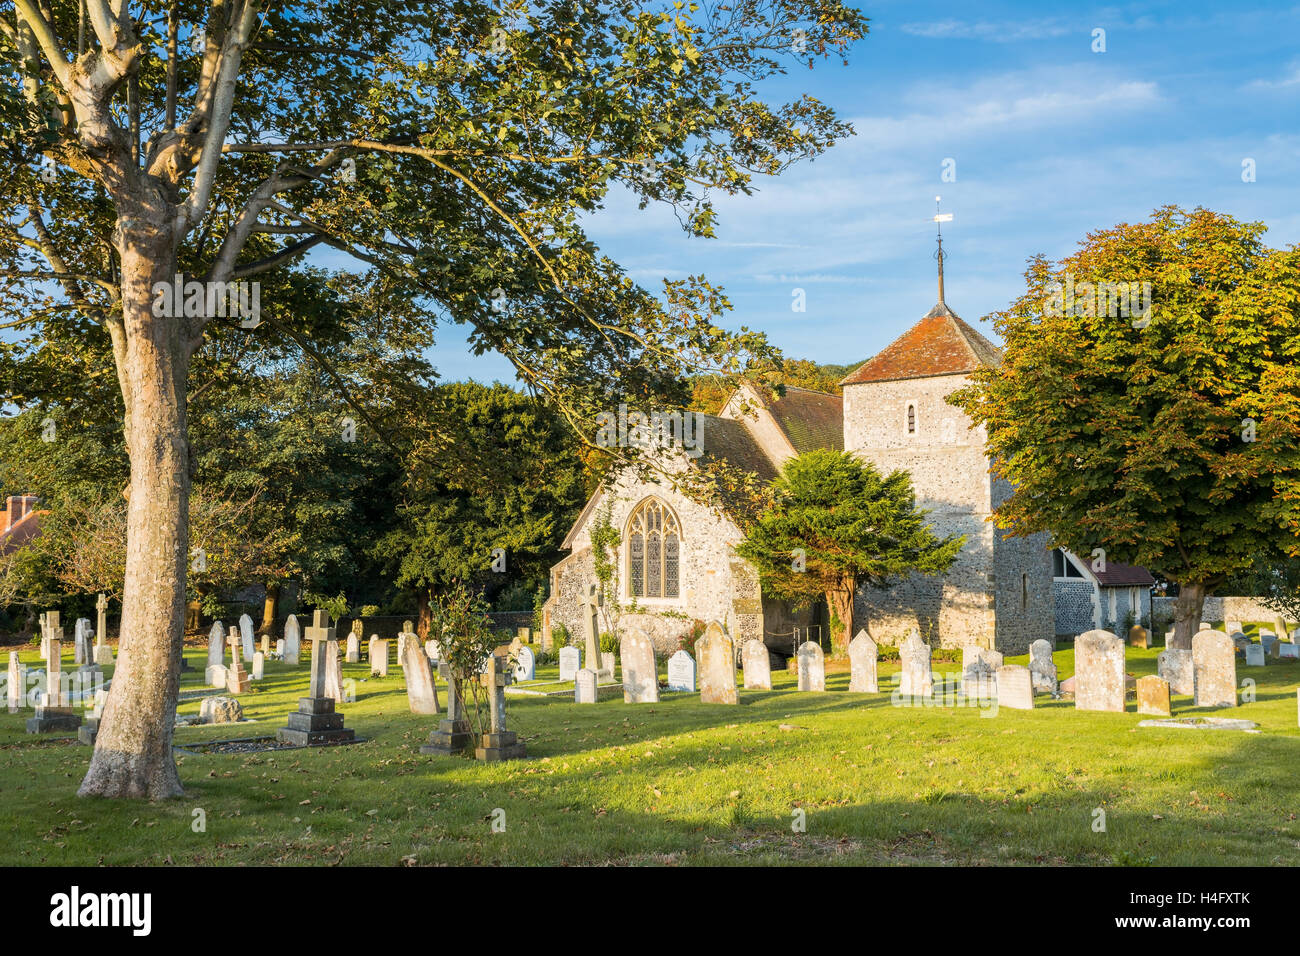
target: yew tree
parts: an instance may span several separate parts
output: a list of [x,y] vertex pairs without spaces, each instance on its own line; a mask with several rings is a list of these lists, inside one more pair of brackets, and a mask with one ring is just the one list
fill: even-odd
[[[1025,293],[993,320],[1004,341],[1002,366],[976,371],[972,384],[949,399],[988,431],[987,447],[997,472],[1015,484],[1015,491],[997,510],[999,525],[1015,534],[1051,533],[1055,544],[1088,556],[1100,548],[1107,560],[1139,565],[1180,586],[1171,647],[1188,648],[1201,618],[1204,597],[1223,582],[1248,571],[1259,558],[1300,553],[1300,251],[1270,249],[1261,241],[1266,228],[1205,209],[1164,207],[1146,221],[1089,233],[1076,252],[1056,265],[1039,256],[1028,264]],[[1123,312],[1085,297],[1086,284],[1150,284],[1150,309]]]
[[[699,276],[644,290],[589,241],[582,224],[615,187],[673,207],[689,233],[713,235],[712,194],[749,192],[754,180],[822,151],[851,129],[813,97],[768,106],[760,92],[768,77],[843,52],[867,30],[863,16],[836,0],[743,0],[723,7],[672,0],[609,3],[362,0],[165,2],[14,0],[0,8],[0,148],[6,161],[0,203],[0,318],[23,330],[54,321],[110,338],[130,465],[121,655],[81,794],[161,798],[182,792],[170,748],[184,610],[190,453],[186,432],[190,365],[218,330],[239,326],[252,331],[250,348],[290,341],[311,355],[314,346],[286,303],[269,299],[309,252],[328,253],[330,266],[374,282],[374,319],[387,335],[412,338],[446,321],[466,324],[472,349],[504,354],[529,390],[556,405],[576,428],[626,394],[658,395],[689,370],[736,370],[767,347],[760,336],[719,326],[720,293]],[[214,294],[225,283],[262,281],[264,315],[232,318],[195,296],[169,310],[164,294],[176,276]]]
[[760,575],[764,593],[802,605],[824,596],[831,616],[832,644],[836,651],[845,652],[853,632],[853,603],[859,587],[883,587],[914,574],[939,574],[951,567],[964,543],[964,536],[936,537],[925,521],[925,512],[917,508],[910,476],[904,470],[882,475],[875,466],[848,452],[821,448],[787,460],[771,487],[772,503],[747,530],[745,539],[736,547],[736,553],[752,563]]

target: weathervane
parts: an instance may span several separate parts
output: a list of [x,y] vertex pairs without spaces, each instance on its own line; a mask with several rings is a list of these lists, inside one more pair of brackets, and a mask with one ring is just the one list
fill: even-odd
[[936,213],[932,221],[936,222],[938,247],[936,254],[936,258],[938,262],[938,301],[940,305],[944,305],[944,284],[943,263],[944,255],[942,247],[942,240],[941,223],[954,220],[951,213],[946,214],[939,212],[940,196],[935,196]]

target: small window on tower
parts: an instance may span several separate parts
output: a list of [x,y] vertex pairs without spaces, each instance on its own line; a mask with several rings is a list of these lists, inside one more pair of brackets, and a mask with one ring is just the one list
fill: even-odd
[[907,408],[906,428],[909,435],[915,434],[917,430],[916,411],[916,407],[914,403],[908,403]]

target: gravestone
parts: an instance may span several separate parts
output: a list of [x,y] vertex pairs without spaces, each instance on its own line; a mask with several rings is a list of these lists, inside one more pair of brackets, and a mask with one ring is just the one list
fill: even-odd
[[243,721],[242,707],[236,699],[230,697],[214,696],[205,698],[201,701],[200,710],[200,723],[206,724],[233,723]]
[[625,703],[655,703],[659,701],[659,692],[655,654],[652,640],[643,630],[629,628],[624,631],[620,644],[622,665],[622,684]]
[[259,641],[258,648],[261,653],[269,656],[270,652],[270,638],[269,634],[263,634]]
[[1002,665],[995,671],[997,706],[1015,709],[1033,710],[1034,691],[1032,677],[1029,667],[1022,665]]
[[284,631],[285,648],[284,653],[284,660],[292,666],[299,666],[301,656],[301,631],[296,615],[290,614],[286,620]]
[[669,658],[667,665],[667,690],[672,691],[681,691],[694,693],[696,689],[696,662],[685,649],[680,649]]
[[1003,665],[1003,656],[1000,652],[974,645],[963,645],[963,671],[962,688],[963,696],[969,699],[993,699],[997,696],[996,670]]
[[41,703],[35,709],[35,716],[26,720],[26,733],[33,734],[78,729],[83,721],[71,706],[66,706],[63,693],[61,664],[63,629],[55,625],[48,628],[47,643],[46,693]]
[[232,655],[232,663],[227,672],[226,687],[229,693],[237,695],[248,691],[250,687],[250,679],[243,666],[241,655],[241,635],[232,627],[228,640]]
[[444,662],[440,665],[439,672],[448,683],[448,698],[447,715],[430,734],[428,742],[420,747],[421,753],[442,756],[450,756],[463,752],[469,745],[471,740],[470,725],[465,715],[463,703],[457,684],[449,665]]
[[91,655],[88,632],[90,621],[85,618],[77,618],[74,627],[74,666],[83,666],[91,662]]
[[1266,663],[1264,646],[1252,643],[1245,650],[1246,666],[1259,667],[1263,667]]
[[613,670],[607,670],[600,653],[599,626],[599,609],[604,601],[597,585],[593,584],[589,588],[583,607],[583,621],[586,631],[584,661],[589,668],[598,668],[597,677],[598,683],[611,682],[614,677]]
[[407,633],[403,632],[399,632],[396,639],[396,655],[397,661],[400,667],[404,667],[405,655],[405,647],[408,637]]
[[1291,637],[1286,624],[1281,617],[1275,618],[1274,629],[1277,636],[1282,640],[1287,640]]
[[597,702],[597,673],[588,668],[581,668],[575,676],[575,704],[593,704]]
[[252,619],[248,614],[242,614],[238,620],[239,631],[242,641],[243,658],[250,661],[255,651],[255,634]]
[[360,637],[354,632],[350,632],[346,641],[346,661],[349,663],[359,663],[360,659]]
[[1260,645],[1265,655],[1269,654],[1273,645],[1278,641],[1278,636],[1269,631],[1261,631],[1260,636]]
[[1200,631],[1193,637],[1192,648],[1195,704],[1199,707],[1233,707],[1237,706],[1236,691],[1236,660],[1231,639],[1221,631]]
[[564,681],[574,680],[577,672],[581,665],[581,655],[578,648],[571,646],[566,646],[559,651],[559,680]]
[[515,682],[532,681],[535,676],[535,654],[528,646],[521,646],[515,657],[514,678]]
[[107,644],[107,617],[108,597],[101,592],[96,601],[97,617],[96,641],[94,651],[94,663],[105,667],[114,663],[113,651]]
[[1129,640],[1129,646],[1139,648],[1146,649],[1150,647],[1150,640],[1149,633],[1146,629],[1139,625],[1135,625],[1130,628],[1128,636]]
[[209,632],[208,643],[207,665],[210,669],[213,665],[224,665],[224,650],[226,634],[221,621],[217,620],[213,622]]
[[1300,659],[1300,645],[1294,642],[1279,642],[1275,647],[1277,655],[1280,659]]
[[344,693],[340,645],[337,640],[331,639],[326,642],[325,649],[325,656],[327,665],[324,695],[338,703],[344,702]]
[[436,639],[431,638],[424,644],[426,655],[433,664],[438,666],[442,661],[442,650],[440,644]]
[[817,642],[807,641],[799,647],[797,654],[797,687],[798,691],[825,692],[824,652]]
[[[475,752],[476,759],[487,762],[494,762],[513,759],[520,759],[526,756],[525,745],[517,741],[517,734],[506,729],[506,705],[505,688],[511,681],[511,675],[505,666],[505,660],[494,654],[491,665],[480,679],[487,692],[489,705],[489,732],[480,736],[480,745]],[[410,646],[423,656],[423,651],[417,641],[410,641]]]
[[1124,713],[1126,693],[1124,643],[1112,633],[1102,630],[1090,630],[1075,639],[1075,662],[1074,689],[1076,709]]
[[48,659],[50,636],[55,629],[59,630],[61,640],[62,630],[60,626],[60,611],[52,610],[44,613],[41,617],[41,628],[42,638],[40,654],[42,659]]
[[404,656],[402,661],[405,677],[409,708],[412,713],[421,714],[439,714],[439,708],[436,685],[434,681],[431,665],[419,641],[414,639],[409,639],[404,644]]
[[1212,630],[1213,628],[1213,623],[1201,621],[1199,627],[1199,631]]
[[280,660],[283,661],[285,657],[286,643],[284,638],[277,639],[275,657]]
[[94,747],[99,725],[107,699],[107,692],[101,689],[96,691],[93,700],[93,705],[90,716],[86,718],[78,729],[78,741],[82,744]]
[[17,651],[10,651],[9,656],[7,678],[7,706],[9,714],[16,713],[25,703],[26,669],[22,664]]
[[726,631],[720,623],[714,621],[709,624],[696,646],[699,659],[700,703],[739,704],[736,683],[736,661],[734,645]]
[[1167,681],[1173,694],[1184,695],[1194,695],[1194,671],[1192,650],[1186,649],[1175,649],[1171,648],[1159,653],[1157,660],[1157,675]]
[[335,700],[325,695],[327,679],[331,668],[329,648],[333,646],[336,657],[335,628],[331,626],[329,614],[322,610],[314,612],[312,625],[306,629],[306,636],[312,643],[308,697],[299,698],[299,711],[288,715],[288,726],[277,731],[277,741],[303,746],[316,746],[348,742],[355,739],[355,732],[344,727],[344,716],[336,711]]
[[1030,660],[1029,667],[1035,692],[1046,692],[1055,697],[1059,693],[1057,669],[1054,660],[1052,642],[1041,639],[1033,642],[1030,646]]
[[617,661],[617,656],[615,652],[604,652],[602,651],[600,655],[601,665],[601,674],[608,674],[608,680],[614,680],[616,675]]
[[931,649],[921,639],[918,632],[913,630],[899,646],[901,668],[899,673],[900,685],[899,691],[902,696],[923,697],[933,696],[933,675],[931,665]]
[[764,642],[756,638],[750,638],[744,642],[741,653],[743,674],[743,685],[746,690],[772,690],[770,659],[770,655]]
[[878,693],[878,645],[868,634],[865,629],[861,629],[848,646],[851,674],[849,690],[856,693]]
[[1170,685],[1168,681],[1158,676],[1149,675],[1137,679],[1137,712],[1144,715],[1159,716],[1171,716],[1170,697]]
[[208,665],[205,671],[205,682],[209,687],[225,689],[228,678],[228,669],[224,664]]
[[1239,634],[1244,634],[1244,629],[1241,621],[1227,621],[1225,624],[1225,632],[1228,633],[1230,637],[1234,637]]
[[516,639],[523,644],[531,643],[531,628],[526,626],[521,626],[516,628]]
[[379,639],[377,635],[372,635],[368,645],[368,658],[372,676],[387,677],[388,673],[389,658],[387,641]]
[[250,674],[251,680],[261,680],[264,676],[264,672],[265,654],[259,650],[253,657]]

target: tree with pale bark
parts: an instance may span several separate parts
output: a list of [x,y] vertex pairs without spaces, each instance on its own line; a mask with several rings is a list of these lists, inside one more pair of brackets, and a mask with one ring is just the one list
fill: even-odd
[[[752,354],[769,352],[763,337],[717,324],[725,297],[700,277],[667,283],[657,296],[637,285],[589,242],[581,223],[616,187],[671,206],[694,236],[714,234],[713,194],[750,193],[754,180],[822,151],[852,130],[812,96],[770,107],[758,93],[765,78],[843,51],[867,31],[863,16],[836,0],[747,0],[719,7],[694,3],[435,3],[369,0],[269,3],[258,0],[212,0],[204,4],[115,0],[14,0],[0,15],[0,103],[7,178],[0,192],[0,308],[13,328],[63,321],[110,338],[130,463],[120,657],[82,795],[164,798],[183,792],[171,751],[186,589],[190,472],[187,414],[190,368],[215,336],[243,327],[255,347],[291,345],[324,360],[288,303],[266,300],[261,311],[220,307],[231,283],[264,282],[269,296],[312,250],[326,250],[372,282],[374,317],[383,337],[411,343],[447,320],[466,324],[472,349],[505,355],[529,390],[553,403],[589,442],[593,415],[626,394],[657,396],[678,389],[686,371],[740,372]],[[341,374],[332,378],[357,413],[357,426],[378,433],[382,425]]]

